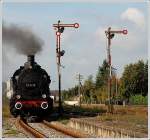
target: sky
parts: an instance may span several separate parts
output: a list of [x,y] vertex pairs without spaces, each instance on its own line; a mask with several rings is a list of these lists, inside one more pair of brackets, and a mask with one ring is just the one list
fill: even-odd
[[[111,51],[112,57],[112,65],[117,69],[117,73],[120,78],[126,65],[130,63],[134,63],[141,59],[146,61],[148,57],[148,29],[147,25],[148,23],[148,19],[147,10],[148,6],[146,2],[134,3],[128,2],[120,3],[114,2],[100,3],[76,2],[68,3],[70,2],[44,3],[10,3],[8,2],[3,4],[3,11],[2,15],[3,23],[12,24],[10,23],[16,24],[23,27],[27,27],[31,29],[34,33],[44,41],[43,49],[40,53],[36,54],[35,58],[36,62],[42,66],[48,73],[51,77],[52,82],[50,87],[53,89],[58,89],[57,67],[56,62],[56,40],[55,31],[52,25],[59,20],[63,23],[79,23],[80,25],[79,29],[71,28],[65,28],[64,32],[61,36],[61,48],[65,50],[65,55],[61,58],[62,64],[65,67],[61,69],[62,75],[62,89],[71,88],[77,84],[76,76],[78,73],[82,74],[84,78],[83,81],[90,75],[95,76],[98,70],[98,66],[102,65],[103,61],[107,56],[106,45],[106,41],[105,31],[110,27],[114,30],[119,30],[128,29],[128,35],[118,34],[115,35],[114,39],[112,39]],[[16,69],[23,65],[27,58],[23,55],[17,53],[15,49],[11,48],[11,45],[9,48],[3,45],[3,81],[9,80]]]

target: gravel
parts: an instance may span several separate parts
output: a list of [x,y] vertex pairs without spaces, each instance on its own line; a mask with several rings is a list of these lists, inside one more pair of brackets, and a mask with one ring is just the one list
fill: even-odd
[[15,122],[17,120],[13,119],[8,118],[4,119],[2,125],[3,123],[2,137],[5,138],[26,138],[29,137],[25,134],[21,132],[23,131],[20,130],[19,131],[17,127],[16,129]]
[[43,134],[47,136],[49,138],[70,138],[72,137],[65,134],[54,129],[50,128],[47,126],[41,123],[29,123],[30,126],[39,131]]

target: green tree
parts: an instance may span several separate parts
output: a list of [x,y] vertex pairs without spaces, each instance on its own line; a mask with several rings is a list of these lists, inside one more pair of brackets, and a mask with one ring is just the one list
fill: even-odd
[[95,90],[95,85],[93,80],[93,76],[91,75],[87,77],[89,78],[86,80],[85,81],[83,86],[84,90],[83,97],[84,95],[86,102],[88,99],[88,102],[91,102],[93,98],[93,100],[96,98],[94,94]]
[[106,85],[108,80],[109,69],[108,64],[106,60],[104,60],[102,66],[99,66],[98,71],[96,77],[96,83],[95,84],[97,89],[103,86],[104,85]]
[[144,85],[143,89],[144,93],[143,91],[143,96],[147,96],[148,94],[148,60],[145,64],[144,69],[144,82],[143,87]]
[[124,97],[128,98],[129,101],[130,96],[133,95],[138,95],[138,94],[146,96],[148,92],[148,63],[145,64],[142,60],[140,60],[136,63],[132,64],[130,64],[126,66],[125,67],[121,80],[120,91]]
[[62,92],[62,96],[64,100],[74,100],[72,99],[78,95],[78,86],[76,86],[72,88],[67,89],[69,90],[65,90]]
[[142,105],[147,105],[148,103],[148,96],[136,95],[135,96],[131,96],[130,99],[130,101],[131,103],[137,105],[135,104]]
[[102,87],[95,90],[95,94],[97,97],[97,102],[100,103],[105,103],[105,102],[108,97],[108,89],[106,88],[109,88],[105,85],[103,86]]

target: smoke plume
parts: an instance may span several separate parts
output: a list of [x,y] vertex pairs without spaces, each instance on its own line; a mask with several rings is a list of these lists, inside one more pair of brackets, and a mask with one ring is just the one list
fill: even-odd
[[6,44],[10,46],[10,47],[14,47],[18,53],[26,55],[30,55],[31,54],[33,55],[42,50],[43,41],[39,38],[30,30],[26,28],[17,26],[18,25],[12,24],[8,26],[7,24],[7,26],[3,24],[2,27],[2,40],[4,45]]

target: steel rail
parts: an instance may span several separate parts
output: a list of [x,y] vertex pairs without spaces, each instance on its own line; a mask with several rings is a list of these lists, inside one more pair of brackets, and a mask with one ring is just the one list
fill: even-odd
[[56,130],[70,136],[74,138],[89,138],[89,136],[87,136],[87,135],[80,132],[72,128],[66,128],[60,125],[51,123],[45,120],[43,122],[44,125],[48,126],[48,127]]
[[30,126],[24,122],[22,121],[24,120],[19,119],[18,118],[17,123],[28,132],[32,134],[35,138],[47,138],[47,136],[46,136],[40,132]]

